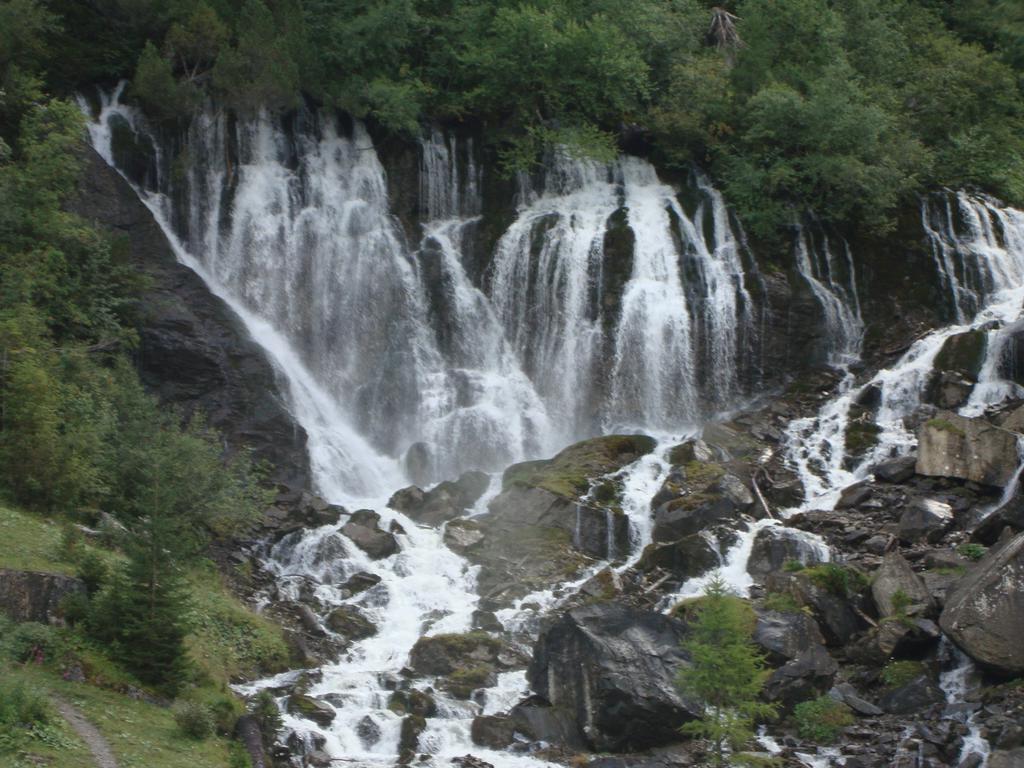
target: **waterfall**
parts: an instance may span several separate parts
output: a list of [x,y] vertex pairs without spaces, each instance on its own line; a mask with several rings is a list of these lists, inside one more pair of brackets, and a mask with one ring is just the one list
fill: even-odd
[[841,261],[835,254],[828,237],[824,233],[820,234],[820,244],[816,247],[813,234],[808,227],[799,226],[794,244],[795,262],[798,272],[810,287],[812,292],[822,307],[827,333],[829,365],[844,369],[858,360],[864,329],[856,283],[856,277],[852,255],[847,243],[843,241],[843,257]]
[[[962,192],[942,196],[941,205],[929,200],[922,202],[922,222],[935,256],[937,270],[960,319],[954,324],[936,329],[915,342],[891,367],[882,370],[856,388],[849,379],[815,416],[791,421],[786,440],[788,459],[805,483],[805,505],[832,506],[843,487],[866,476],[871,466],[891,456],[905,454],[916,448],[916,435],[907,427],[906,419],[920,407],[924,390],[933,372],[935,359],[948,338],[967,331],[986,330],[989,342],[980,381],[967,404],[961,410],[962,415],[975,415],[1021,390],[1016,384],[1003,380],[999,374],[1006,333],[1019,318],[1024,297],[1024,212],[998,206],[994,201]],[[880,428],[875,445],[850,468],[846,465],[845,434],[853,405],[866,396],[870,388],[877,392],[878,405],[873,422]]]

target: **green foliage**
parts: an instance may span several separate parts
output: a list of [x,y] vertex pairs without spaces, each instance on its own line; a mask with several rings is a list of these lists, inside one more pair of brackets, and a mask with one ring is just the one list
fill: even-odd
[[784,613],[795,613],[803,610],[803,606],[789,593],[770,592],[764,597],[763,605],[766,610]]
[[214,718],[208,707],[195,701],[185,700],[176,702],[173,708],[174,720],[179,729],[186,737],[196,740],[204,740],[213,734],[214,728]]
[[702,719],[683,725],[682,733],[707,739],[711,742],[713,764],[722,765],[727,762],[727,750],[737,751],[753,738],[755,721],[774,715],[774,707],[761,701],[759,696],[769,673],[765,666],[764,657],[750,641],[757,618],[748,603],[730,594],[722,578],[717,576],[711,580],[698,607],[688,635],[682,645],[691,660],[690,666],[681,668],[676,681],[682,693],[701,702],[706,713]]
[[794,720],[801,738],[820,743],[832,743],[837,739],[843,728],[853,724],[854,717],[850,709],[844,704],[828,696],[823,696],[796,705],[794,709]]
[[968,542],[960,545],[956,550],[960,555],[972,561],[978,561],[982,559],[987,552],[987,548],[980,544]]
[[898,688],[911,682],[925,673],[925,667],[920,661],[890,661],[881,671],[881,679],[886,686],[893,688]]
[[810,578],[818,586],[840,597],[852,597],[867,586],[867,579],[862,573],[853,568],[847,567],[834,563],[827,563],[804,569],[803,573]]
[[801,571],[805,569],[805,564],[798,560],[793,559],[785,561],[783,565],[783,571],[792,573]]
[[149,114],[161,120],[174,120],[188,117],[197,102],[198,94],[193,90],[188,82],[179,82],[175,75],[170,61],[162,55],[152,43],[147,43],[140,56],[132,83],[132,93]]

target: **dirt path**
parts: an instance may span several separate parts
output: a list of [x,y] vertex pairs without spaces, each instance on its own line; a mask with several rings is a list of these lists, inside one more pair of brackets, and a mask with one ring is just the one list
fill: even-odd
[[60,698],[53,696],[53,703],[60,713],[84,742],[92,754],[98,768],[118,768],[118,764],[107,740],[83,714],[77,708]]

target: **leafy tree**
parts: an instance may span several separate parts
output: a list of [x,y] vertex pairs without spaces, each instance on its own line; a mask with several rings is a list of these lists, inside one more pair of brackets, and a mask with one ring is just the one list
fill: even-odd
[[681,729],[683,733],[711,741],[713,762],[717,766],[729,762],[728,753],[740,749],[753,738],[755,721],[774,715],[774,706],[760,701],[759,696],[769,672],[765,667],[764,658],[750,640],[757,619],[747,602],[731,594],[723,579],[717,575],[710,581],[697,609],[697,614],[682,645],[692,664],[679,670],[677,684],[684,695],[694,697],[704,705],[704,718],[685,724]]

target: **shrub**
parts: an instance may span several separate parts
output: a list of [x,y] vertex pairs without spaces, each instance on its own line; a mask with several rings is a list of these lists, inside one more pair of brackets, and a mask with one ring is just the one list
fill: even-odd
[[87,552],[80,559],[77,570],[77,576],[84,582],[87,592],[90,597],[99,592],[109,576],[109,568],[103,558],[95,552]]
[[23,682],[0,678],[0,726],[6,727],[27,728],[37,725],[43,725],[51,721],[53,715],[49,704],[43,696]]
[[925,673],[925,667],[921,662],[915,661],[890,661],[883,669],[880,676],[885,685],[892,688],[898,688],[911,682],[920,676]]
[[794,708],[794,718],[801,738],[820,743],[830,743],[836,740],[842,729],[854,723],[853,714],[846,705],[826,695],[818,698],[800,703]]
[[805,564],[798,560],[790,559],[785,562],[782,569],[786,572],[798,572],[805,569]]
[[794,613],[802,611],[802,607],[798,601],[791,595],[787,593],[771,592],[766,595],[762,604],[766,610],[784,613]]
[[964,543],[958,547],[957,552],[962,556],[973,561],[977,561],[984,557],[987,552],[987,548],[977,543]]
[[196,740],[203,740],[209,737],[214,732],[214,718],[208,707],[202,704],[191,701],[180,701],[174,705],[173,713],[176,724],[186,737]]
[[850,597],[860,591],[866,584],[866,579],[859,571],[833,563],[826,563],[803,570],[816,585],[840,597]]
[[44,661],[60,653],[63,647],[63,643],[58,631],[53,627],[33,622],[14,624],[11,630],[5,632],[0,644],[0,655],[12,661],[20,663],[28,662],[39,659]]

